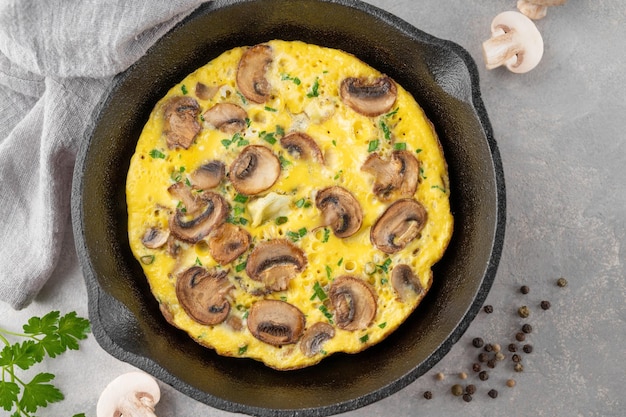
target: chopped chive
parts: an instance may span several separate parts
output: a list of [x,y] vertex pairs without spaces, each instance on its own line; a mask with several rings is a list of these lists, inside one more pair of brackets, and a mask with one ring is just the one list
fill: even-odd
[[278,136],[284,136],[285,132],[283,127],[279,125],[276,125],[275,135],[276,134]]
[[324,228],[324,234],[322,239],[322,243],[327,243],[330,235],[330,230],[328,228]]
[[390,140],[391,136],[391,132],[388,126],[385,122],[381,120],[379,124],[380,127],[383,132],[384,136],[384,137],[386,140]]
[[245,203],[248,201],[248,197],[244,195],[240,194],[237,194],[234,199],[235,202],[241,203]]
[[185,184],[189,187],[193,186],[192,185],[189,179],[190,178],[185,178]]
[[247,226],[248,220],[245,218],[241,217],[238,219],[240,224],[245,226],[246,224]]
[[386,327],[387,323],[385,322],[381,323],[378,326],[379,328],[384,329]]
[[245,213],[245,208],[246,207],[237,205],[233,209],[233,215],[236,216],[240,216]]
[[243,262],[235,266],[235,270],[236,272],[240,272],[244,270],[246,268],[247,264],[246,262]]
[[331,279],[330,278],[332,274],[332,269],[327,265],[326,264],[325,268],[327,276],[327,278]]
[[420,175],[423,179],[427,179],[427,176],[425,175],[425,171],[422,166],[421,168],[420,166],[419,173],[420,171]]
[[313,84],[309,93],[307,93],[307,97],[309,98],[318,97],[319,95],[319,77],[316,77],[316,78]]
[[319,283],[317,280],[313,287],[314,293],[310,299],[311,300],[315,299],[316,296],[322,302],[328,298],[327,294],[326,293]]
[[164,153],[157,149],[152,149],[149,153],[150,156],[155,159],[165,159],[166,155]]
[[291,165],[291,162],[282,155],[279,155],[279,162],[282,168],[286,168],[287,166]]
[[306,201],[305,198],[300,198],[302,199],[297,200],[295,204],[297,206],[295,207],[301,208],[303,207]]
[[379,144],[379,140],[377,139],[369,142],[368,147],[368,152],[372,152],[376,150],[378,148]]
[[241,100],[244,105],[247,104],[247,100],[243,94],[240,92],[238,91],[236,92],[238,96],[239,96]]
[[386,285],[388,283],[388,279],[386,278],[382,278],[381,281],[381,285]]
[[397,150],[406,150],[406,148],[407,146],[405,142],[399,142],[394,144],[394,149]]
[[337,146],[336,140],[333,139],[331,142],[332,142],[333,146],[337,147],[335,146]]
[[285,224],[288,220],[288,218],[284,216],[280,216],[275,219],[275,223],[276,225],[280,225]]
[[244,346],[239,347],[238,352],[239,355],[241,355],[245,354],[248,348],[248,345],[244,345]]
[[398,113],[399,107],[396,107],[394,110],[384,115],[385,118],[388,118],[393,116]]
[[202,266],[203,265],[200,259],[198,258],[200,257],[196,257],[195,264],[195,265],[200,266]]
[[229,147],[232,142],[232,141],[228,139],[225,139],[221,140],[222,145],[227,148]]
[[422,150],[423,149],[419,148],[414,151],[418,154],[422,152]]
[[186,85],[183,84],[181,87],[181,92],[182,90],[183,95],[187,95],[188,93],[188,91]]
[[305,236],[307,232],[307,228],[305,227],[302,228],[298,230],[298,234],[300,237],[304,237]]
[[145,255],[140,258],[141,262],[146,265],[149,265],[153,263],[155,259],[155,255]]
[[337,265],[340,266],[342,265],[344,257],[343,259],[343,257],[338,261]]
[[333,179],[336,180],[340,178],[343,173],[343,170],[339,170],[341,171],[338,171],[336,175],[335,175]]
[[361,343],[365,343],[369,340],[369,336],[370,335],[366,334],[359,338],[359,339]]
[[300,235],[297,232],[287,231],[286,234],[288,238],[294,242],[296,242],[300,239]]
[[276,143],[276,138],[274,137],[274,133],[261,132],[259,135],[260,135],[263,140],[273,145],[274,144]]
[[332,315],[328,310],[325,305],[321,304],[318,308],[328,320],[330,324],[333,324]]
[[431,189],[438,189],[442,191],[443,193],[447,193],[446,189],[441,186],[437,185],[433,185],[432,187],[431,185]]
[[267,111],[273,112],[277,112],[278,110],[274,108],[267,106],[266,106],[263,108]]

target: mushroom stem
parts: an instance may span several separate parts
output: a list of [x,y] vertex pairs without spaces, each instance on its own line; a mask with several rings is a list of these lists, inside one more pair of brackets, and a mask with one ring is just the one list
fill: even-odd
[[160,399],[160,390],[158,385],[154,378],[149,375],[142,372],[131,372],[121,375],[109,383],[102,392],[97,404],[97,417],[157,417],[153,409]]
[[487,69],[494,69],[503,65],[514,65],[517,60],[517,55],[522,49],[520,45],[514,42],[514,32],[511,31],[507,32],[504,28],[499,28],[489,40],[483,42],[483,54]]
[[543,18],[546,16],[548,7],[563,5],[567,0],[518,0],[517,5],[518,10],[528,17],[534,20],[538,20]]

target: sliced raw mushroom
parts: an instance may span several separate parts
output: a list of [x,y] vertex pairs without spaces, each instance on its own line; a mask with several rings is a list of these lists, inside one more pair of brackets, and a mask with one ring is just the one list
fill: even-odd
[[307,260],[302,250],[292,243],[285,239],[275,239],[258,244],[253,250],[248,258],[246,265],[246,271],[249,277],[256,281],[263,282],[267,289],[274,291],[281,291],[286,290],[290,280],[305,269]]
[[397,88],[394,81],[389,76],[382,76],[375,79],[350,77],[343,80],[341,84],[340,91],[341,98],[343,102],[357,112],[366,116],[372,117],[380,115],[389,111],[395,102],[397,97]]
[[227,277],[228,272],[224,270],[220,271],[211,271],[199,266],[193,266],[182,273],[177,277],[176,286],[176,295],[184,311],[195,321],[201,324],[208,325],[216,325],[224,321],[230,312],[230,303],[226,297],[234,287]]
[[281,168],[279,160],[271,150],[261,145],[250,145],[245,147],[233,162],[230,167],[229,174],[230,181],[238,192],[245,195],[254,195],[262,192],[270,188],[277,180],[280,174]]
[[412,295],[418,295],[422,294],[424,290],[418,278],[411,267],[406,264],[398,264],[392,268],[391,280],[392,286],[400,299],[401,300],[407,300]]
[[335,323],[339,328],[350,331],[365,329],[371,324],[375,317],[377,308],[376,296],[374,291],[369,284],[358,278],[348,275],[344,275],[334,280],[329,291],[329,295],[334,311]]
[[145,247],[151,249],[156,249],[162,247],[168,240],[170,234],[169,230],[163,229],[159,227],[150,227],[144,234],[142,238],[142,242]]
[[171,232],[176,238],[189,243],[196,243],[205,237],[216,227],[224,223],[230,211],[230,207],[227,201],[221,195],[208,191],[198,194],[202,209],[190,214],[178,208],[174,214],[170,217],[169,225]]
[[300,342],[300,348],[303,354],[308,357],[311,357],[319,353],[322,349],[324,343],[328,340],[333,338],[335,334],[335,330],[333,326],[328,323],[318,322],[313,325],[306,330]]
[[281,138],[280,142],[281,146],[287,150],[291,155],[302,160],[309,161],[313,160],[323,164],[324,162],[324,157],[319,147],[313,138],[304,132],[293,132]]
[[542,19],[546,16],[548,7],[564,5],[568,0],[517,0],[517,6],[518,10],[528,17],[534,20]]
[[166,105],[164,111],[164,130],[168,147],[171,148],[181,147],[185,149],[189,148],[200,131],[201,127],[197,120],[200,109],[198,102],[191,97],[185,97],[181,96],[172,98]]
[[513,11],[507,11],[496,16],[491,23],[491,38],[482,43],[483,55],[487,69],[493,69],[503,65],[515,73],[525,73],[534,68],[541,60],[544,49],[542,36],[532,20],[521,13]]
[[246,127],[247,112],[241,107],[235,104],[229,103],[218,103],[206,111],[203,115],[204,120],[215,128],[225,133],[232,134],[243,131]]
[[214,160],[202,165],[190,174],[190,178],[194,186],[203,190],[211,189],[217,187],[225,176],[225,165],[220,161]]
[[200,82],[197,82],[195,88],[195,95],[202,100],[209,100],[213,98],[219,89],[219,86],[208,86]]
[[226,265],[236,259],[248,249],[251,240],[251,236],[247,231],[240,227],[230,223],[224,223],[213,231],[210,235],[208,244],[210,253],[214,259],[222,265]]
[[251,307],[247,320],[247,326],[253,336],[262,341],[271,345],[278,346],[296,343],[302,334],[305,326],[305,316],[298,308],[284,301],[267,299],[258,301]]
[[419,162],[409,151],[403,150],[398,150],[393,152],[389,160],[383,160],[378,153],[371,153],[360,169],[375,176],[373,188],[374,193],[382,200],[388,200],[406,197],[412,197],[416,192],[419,180]]
[[154,408],[160,399],[160,389],[156,380],[147,374],[142,372],[130,372],[121,375],[114,379],[105,387],[98,400],[96,413],[97,417],[115,417],[126,416],[149,417],[157,417],[154,413]]
[[373,245],[383,252],[390,254],[397,252],[403,249],[412,241],[418,237],[426,222],[427,218],[427,213],[425,208],[417,201],[413,199],[401,199],[391,204],[379,218],[372,227],[370,231],[370,239]]
[[271,47],[263,44],[259,44],[252,47],[245,51],[239,63],[236,78],[237,85],[242,94],[249,100],[255,103],[264,103],[270,98],[271,86],[266,77],[267,70],[273,59]]
[[360,229],[363,219],[363,213],[360,205],[357,199],[346,189],[338,186],[332,186],[319,191],[316,196],[316,206],[322,213],[324,225],[331,227],[335,235],[340,238],[345,238],[353,235]]

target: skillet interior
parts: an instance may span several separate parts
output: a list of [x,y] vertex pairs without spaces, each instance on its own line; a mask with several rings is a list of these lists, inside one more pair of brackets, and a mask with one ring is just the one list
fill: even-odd
[[[465,50],[455,44],[432,37],[380,9],[352,0],[256,0],[248,1],[215,1],[203,6],[151,48],[143,58],[115,80],[114,90],[102,105],[93,133],[77,158],[72,197],[72,213],[77,248],[87,284],[93,333],[102,347],[111,354],[150,373],[193,398],[220,409],[256,415],[329,415],[354,409],[388,396],[415,380],[441,359],[461,336],[481,306],[494,279],[504,236],[505,208],[504,181],[500,158],[479,92],[477,68]],[[251,360],[220,357],[211,350],[199,346],[184,333],[167,324],[150,292],[145,278],[128,245],[125,188],[126,174],[139,134],[153,106],[175,82],[224,51],[240,45],[251,45],[273,39],[298,40],[348,51],[396,80],[413,94],[435,126],[448,161],[451,184],[451,200],[455,223],[454,235],[444,258],[436,265],[434,286],[413,315],[385,341],[356,355],[333,355],[312,368],[279,373]]]

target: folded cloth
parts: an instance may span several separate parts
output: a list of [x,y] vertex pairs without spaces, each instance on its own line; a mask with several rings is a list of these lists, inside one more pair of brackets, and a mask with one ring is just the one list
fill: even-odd
[[77,151],[95,117],[94,109],[110,90],[113,76],[123,71],[144,54],[152,44],[206,0],[3,0],[0,5],[0,235],[4,241],[0,245],[0,300],[19,310],[30,304],[54,270],[58,259],[65,228],[69,225],[71,178]]

